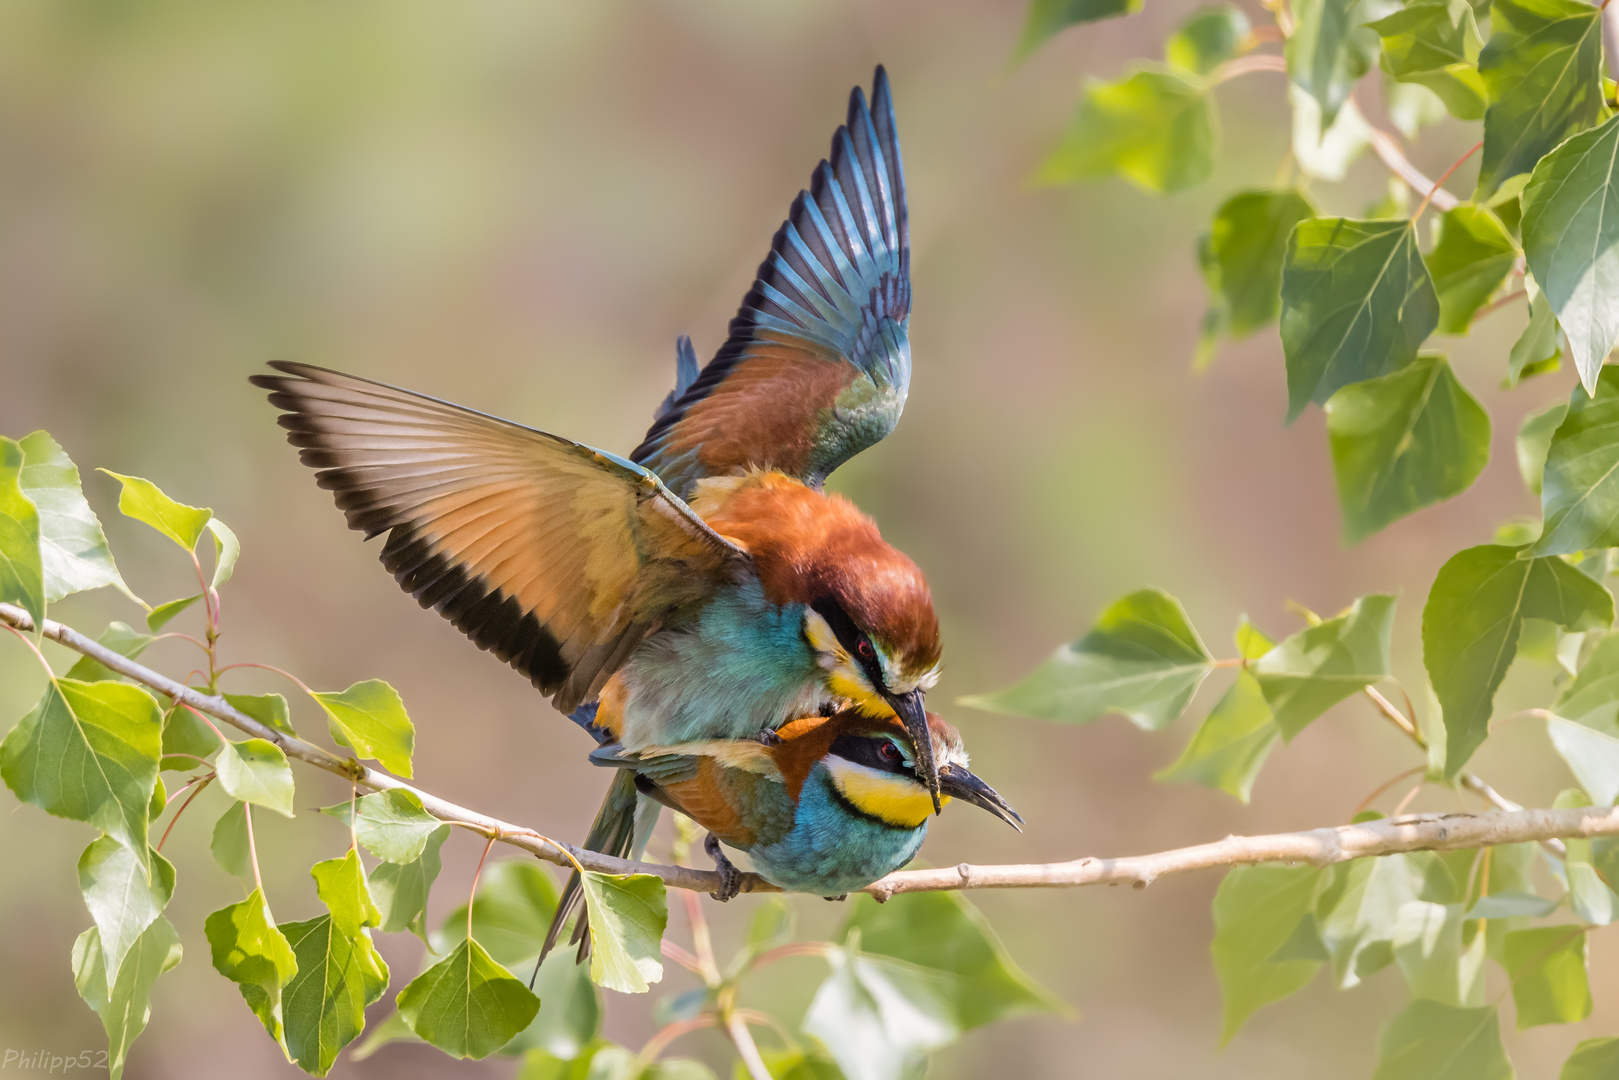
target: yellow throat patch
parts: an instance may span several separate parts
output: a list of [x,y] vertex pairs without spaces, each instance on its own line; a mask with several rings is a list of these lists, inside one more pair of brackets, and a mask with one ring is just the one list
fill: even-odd
[[[839,792],[858,810],[896,828],[913,829],[921,825],[933,811],[932,801],[926,787],[909,777],[877,770],[836,757],[827,757],[824,761]],[[941,796],[941,804],[950,800]]]

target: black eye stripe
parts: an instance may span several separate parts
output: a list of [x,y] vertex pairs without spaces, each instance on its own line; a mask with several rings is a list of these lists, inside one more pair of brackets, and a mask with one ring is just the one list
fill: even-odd
[[874,687],[883,688],[885,683],[880,665],[877,660],[875,647],[870,647],[870,656],[863,656],[861,646],[869,640],[834,597],[823,597],[811,603],[810,607],[824,618],[842,646],[860,663]]
[[883,747],[893,748],[893,743],[886,738],[843,734],[835,739],[830,748],[830,753],[844,759],[879,771],[902,774],[910,771],[904,763],[903,754],[896,754],[892,758],[884,756]]

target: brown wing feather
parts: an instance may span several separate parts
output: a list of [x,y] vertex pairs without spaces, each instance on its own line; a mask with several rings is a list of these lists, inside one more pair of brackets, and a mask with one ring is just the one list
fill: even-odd
[[280,375],[255,376],[252,383],[266,389],[304,463],[316,469],[319,486],[332,490],[351,527],[370,537],[387,532],[381,562],[422,606],[436,608],[477,643],[523,672],[566,713],[593,697],[642,639],[748,570],[748,556],[705,524],[646,470],[576,443],[390,386],[306,365],[276,363]]

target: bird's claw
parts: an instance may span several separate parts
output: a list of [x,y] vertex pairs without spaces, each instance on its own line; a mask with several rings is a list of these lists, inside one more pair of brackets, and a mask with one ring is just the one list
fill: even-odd
[[743,874],[724,854],[719,840],[713,833],[709,833],[704,842],[704,849],[714,861],[716,873],[721,877],[721,885],[719,890],[710,895],[719,902],[728,902],[741,892]]
[[841,902],[846,901],[848,894],[846,893],[828,896],[823,896],[822,899],[829,902]]
[[761,729],[755,736],[756,741],[767,747],[776,747],[782,745],[784,741],[776,731],[768,729]]

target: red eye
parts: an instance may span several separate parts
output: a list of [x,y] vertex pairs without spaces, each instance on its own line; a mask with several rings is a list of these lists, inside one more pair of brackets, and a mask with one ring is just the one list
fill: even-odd
[[884,761],[890,763],[897,763],[902,759],[902,755],[899,749],[891,742],[884,740],[879,745],[878,753],[880,758]]
[[863,638],[857,643],[856,650],[858,656],[864,660],[871,660],[875,658],[875,651],[873,646],[869,640]]

